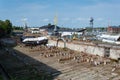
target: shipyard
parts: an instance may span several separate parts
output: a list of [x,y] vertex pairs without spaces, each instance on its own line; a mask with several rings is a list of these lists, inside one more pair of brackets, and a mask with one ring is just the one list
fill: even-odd
[[[9,3],[5,1],[0,1],[1,16],[0,17],[0,80],[120,80],[120,25],[118,17],[120,12],[118,11],[119,7],[119,3],[120,1],[116,0],[117,1],[110,0],[110,2],[106,1],[86,0],[85,1],[79,0],[71,1],[73,0],[65,1],[60,1],[56,2],[47,0],[45,1],[22,1],[24,0],[18,1],[14,0]],[[114,14],[117,10],[118,13]]]
[[[82,36],[81,34],[79,38],[72,37],[71,39],[71,33],[69,32],[63,32],[62,36],[59,36],[58,33],[54,32],[54,27],[53,29],[54,35],[48,35],[48,33],[46,29],[44,33],[43,30],[42,30],[37,33],[32,32],[35,30],[27,28],[27,31],[21,32],[15,32],[15,34],[11,39],[9,38],[5,38],[1,39],[1,45],[4,45],[4,47],[1,47],[1,58],[0,58],[4,63],[0,62],[5,66],[10,76],[15,77],[16,77],[16,80],[22,79],[22,75],[24,77],[28,75],[34,75],[30,77],[26,77],[26,79],[34,78],[38,79],[49,80],[76,80],[84,79],[86,80],[90,79],[95,80],[99,78],[99,80],[119,80],[120,76],[120,65],[119,61],[120,55],[120,49],[119,44],[107,43],[103,43],[105,42],[90,40],[90,35],[86,36],[83,34],[86,29],[81,30],[83,35]],[[16,45],[12,49],[9,45],[13,46],[12,44]],[[89,39],[85,39],[84,36],[87,38],[89,38]],[[7,58],[2,58],[5,57]],[[5,64],[8,63],[10,64]]]

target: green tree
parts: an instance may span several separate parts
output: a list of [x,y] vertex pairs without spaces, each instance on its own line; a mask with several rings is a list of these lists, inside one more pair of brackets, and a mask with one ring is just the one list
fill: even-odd
[[8,35],[11,33],[12,29],[12,22],[11,24],[10,20],[6,20],[4,21],[0,20],[0,29],[2,30],[1,33],[2,35],[4,31],[4,33],[5,35],[3,36]]
[[5,20],[6,33],[9,34],[11,33],[12,29],[12,22],[11,24],[10,20]]

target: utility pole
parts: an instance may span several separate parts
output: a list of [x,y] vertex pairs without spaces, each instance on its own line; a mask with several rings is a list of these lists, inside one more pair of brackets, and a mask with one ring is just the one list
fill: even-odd
[[28,28],[27,23],[27,18],[25,18],[21,21],[23,21],[24,27],[25,32],[27,32]]

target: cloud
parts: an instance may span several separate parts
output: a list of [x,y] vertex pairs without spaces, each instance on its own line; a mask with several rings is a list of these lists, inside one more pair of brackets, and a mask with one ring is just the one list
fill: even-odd
[[14,11],[20,15],[23,16],[27,16],[30,17],[28,16],[35,17],[36,17],[46,14],[45,12],[48,10],[49,6],[47,3],[46,5],[35,3],[30,3],[26,4],[23,4],[23,5],[16,8],[15,9]]
[[[102,14],[108,11],[111,12],[112,10],[112,12],[116,10],[116,12],[119,8],[120,10],[120,5],[107,3],[100,3],[98,4],[92,5],[84,6],[80,8],[82,11],[86,11],[90,13],[87,14],[91,13],[95,13],[95,12],[101,14]],[[99,12],[100,12],[101,13],[99,13]]]
[[21,21],[27,21],[29,19],[27,18],[22,18]]
[[47,19],[43,19],[44,22],[48,22],[50,20],[46,18]]
[[80,21],[85,20],[84,18],[77,18],[76,20]]
[[62,18],[62,20],[67,21],[71,20],[69,19],[71,18]]
[[[5,18],[11,19],[17,24],[22,24],[20,23],[21,21],[25,21],[29,22],[30,25],[43,25],[49,22],[53,23],[53,17],[55,13],[56,9],[58,14],[59,13],[60,14],[58,19],[58,23],[62,25],[66,24],[67,26],[69,23],[70,27],[72,25],[80,25],[84,26],[89,25],[90,16],[91,17],[93,17],[95,22],[94,25],[97,26],[105,24],[109,21],[106,20],[109,18],[113,21],[112,22],[114,25],[119,24],[120,12],[120,0],[83,0],[75,1],[71,0],[66,2],[67,1],[62,0],[59,2],[55,4],[55,2],[51,3],[48,3],[51,2],[50,0],[49,1],[49,2],[45,1],[40,0],[36,2],[37,1],[27,1],[25,0],[26,1],[24,2],[19,1],[21,2],[18,4],[14,3],[14,6],[8,6],[10,5],[4,6],[2,6],[0,7],[1,19],[7,19]],[[19,20],[20,22],[16,22],[14,21]],[[26,17],[28,18],[23,18]],[[28,20],[29,18],[29,21]]]
[[48,8],[48,5],[44,5],[35,3],[30,3],[28,4],[24,4],[19,8],[22,9],[35,10]]
[[99,21],[103,21],[105,19],[101,18],[97,18],[96,20]]
[[83,18],[79,17],[74,20],[81,21],[88,21],[90,19],[88,18]]

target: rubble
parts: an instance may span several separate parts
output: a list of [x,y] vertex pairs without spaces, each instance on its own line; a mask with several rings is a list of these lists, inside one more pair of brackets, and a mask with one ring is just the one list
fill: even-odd
[[113,72],[117,69],[115,68],[113,68],[112,71]]
[[86,62],[91,64],[95,66],[101,65],[101,64],[105,65],[110,63],[111,61],[112,60],[108,59],[98,56],[87,54],[83,52],[79,52],[73,51],[69,49],[59,48],[52,45],[53,46],[37,46],[32,49],[29,49],[30,54],[31,53],[34,53],[39,52],[40,57],[41,56],[44,56],[45,58],[54,57],[59,57],[58,62],[63,62],[71,60],[75,61],[77,63],[81,63]]
[[73,57],[66,57],[68,58],[63,58],[57,60],[60,62],[67,61],[73,59]]
[[115,73],[111,73],[112,76],[117,76],[119,74]]
[[[15,46],[15,50],[19,50],[17,51],[21,52],[27,56],[36,60],[36,62],[25,57],[17,54],[15,53],[19,53],[15,51],[14,53],[9,52],[9,49],[6,49],[6,52],[8,52],[19,59],[21,61],[27,65],[30,65],[30,63],[36,67],[38,68],[36,69],[44,70],[56,77],[56,75],[61,75],[55,80],[80,80],[78,79],[85,80],[106,80],[112,78],[111,76],[120,78],[119,77],[120,69],[120,64],[116,63],[113,65],[111,60],[108,58],[106,58],[95,55],[88,54],[84,52],[79,52],[75,51],[65,48],[59,48],[57,47],[53,44],[47,44],[46,46],[40,45],[42,46],[35,46],[31,48],[31,46],[27,46],[27,47],[20,44],[16,48]],[[46,68],[42,63],[39,67],[38,65],[40,64],[36,64],[34,63],[40,62],[61,72],[61,74],[58,73],[60,72],[55,72],[51,70]]]
[[[81,52],[74,51],[66,48],[60,48],[53,46],[54,47],[40,46],[35,46],[37,47],[33,47],[33,49],[30,49],[30,47],[19,47],[17,48],[21,48],[24,53],[23,49],[25,48],[25,50],[26,54],[32,57],[33,56],[35,57],[33,58],[40,60],[41,63],[41,61],[47,65],[55,67],[55,69],[56,69],[62,72],[63,73],[59,75],[64,77],[58,77],[58,79],[62,80],[66,80],[71,78],[71,79],[75,80],[79,80],[79,77],[84,79],[87,78],[85,79],[89,78],[84,76],[89,75],[89,76],[91,80],[92,79],[96,80],[96,78],[91,78],[96,76],[99,75],[100,79],[106,80],[107,79],[111,77],[105,76],[103,78],[103,74],[104,75],[108,75],[108,73],[113,76],[114,76],[114,73],[117,73],[118,74],[120,72],[116,72],[120,69],[118,64],[116,63],[112,66],[109,67],[113,67],[108,69],[110,71],[106,74],[106,72],[103,67],[111,65],[112,62],[111,61],[109,58],[106,58],[98,56],[88,54]],[[26,64],[29,64],[28,60],[21,58]],[[53,73],[53,76],[57,74],[58,73]],[[101,67],[104,69],[99,69]],[[94,70],[96,67],[96,71]],[[118,76],[117,74],[116,76],[114,77]],[[96,74],[98,75],[93,75]],[[85,66],[85,70],[84,68]],[[73,79],[72,77],[73,75]],[[72,66],[74,67],[71,67]],[[84,67],[81,67],[82,66]],[[91,74],[92,73],[94,74]],[[66,74],[68,75],[65,75]]]

